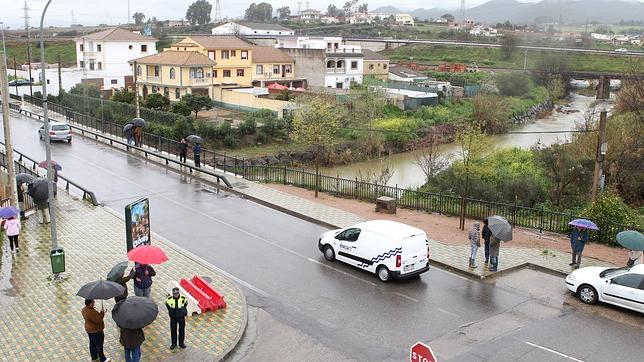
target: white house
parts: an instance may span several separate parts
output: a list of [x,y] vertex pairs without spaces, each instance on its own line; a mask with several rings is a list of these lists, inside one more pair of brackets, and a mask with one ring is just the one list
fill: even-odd
[[401,14],[396,14],[395,17],[395,21],[396,25],[406,26],[410,26],[413,27],[414,25],[414,21],[413,17],[409,14],[405,14],[403,13]]
[[322,15],[323,14],[319,11],[314,9],[305,9],[307,10],[302,10],[299,15],[300,19],[303,21],[307,22],[314,21],[318,21],[321,19]]
[[282,26],[278,24],[260,23],[245,22],[239,21],[230,21],[212,29],[212,35],[254,35],[291,36],[295,34],[293,30]]
[[103,78],[103,90],[115,89],[126,87],[126,77],[131,80],[132,72],[131,67],[128,62],[129,60],[157,53],[156,46],[157,39],[132,32],[128,30],[119,28],[113,28],[75,38],[76,50],[77,68],[87,70],[97,78]]
[[392,81],[404,82],[413,83],[418,82],[425,81],[429,79],[426,75],[418,72],[409,68],[395,65],[389,66],[389,74],[388,78]]
[[362,84],[364,71],[364,56],[361,52],[360,47],[350,47],[342,46],[332,51],[327,51],[326,55],[325,74],[325,87],[330,88],[349,89],[352,83]]

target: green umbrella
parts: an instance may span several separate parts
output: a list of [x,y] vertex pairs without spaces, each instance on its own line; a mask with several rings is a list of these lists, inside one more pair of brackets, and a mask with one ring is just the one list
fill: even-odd
[[617,234],[617,242],[622,246],[627,249],[637,251],[644,251],[644,235],[640,232],[632,230],[626,230],[628,231],[623,231]]
[[115,282],[121,278],[122,276],[123,278],[124,273],[128,266],[128,261],[124,261],[117,264],[111,269],[107,276],[107,280],[113,281]]

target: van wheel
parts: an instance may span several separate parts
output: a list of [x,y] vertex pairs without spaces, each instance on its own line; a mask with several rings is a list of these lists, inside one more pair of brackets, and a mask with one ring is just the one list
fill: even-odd
[[376,273],[381,282],[387,282],[391,279],[391,275],[389,270],[386,266],[382,265],[378,267]]
[[323,250],[325,259],[328,261],[332,261],[331,262],[335,260],[335,253],[333,249],[330,245],[326,245]]

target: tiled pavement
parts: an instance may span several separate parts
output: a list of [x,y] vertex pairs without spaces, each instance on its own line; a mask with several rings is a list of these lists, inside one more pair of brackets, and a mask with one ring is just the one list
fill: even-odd
[[[0,280],[0,360],[19,361],[90,361],[81,312],[84,300],[74,294],[85,283],[103,278],[114,264],[127,259],[125,252],[125,229],[123,220],[101,207],[95,207],[61,191],[58,195],[57,215],[59,242],[66,252],[66,280],[52,283],[48,278],[51,271],[49,256],[50,241],[49,227],[38,224],[35,215],[23,223],[20,245],[21,253],[17,257],[10,254],[6,237],[2,234]],[[237,286],[227,278],[190,258],[174,247],[153,237],[153,243],[163,248],[171,260],[155,267],[157,272],[152,289],[152,297],[159,306],[159,315],[154,323],[144,329],[146,340],[142,346],[144,360],[218,360],[235,346],[245,329],[247,314],[245,298]],[[186,329],[187,349],[170,351],[169,320],[164,304],[166,284],[170,281],[196,274],[211,278],[213,286],[225,295],[227,308],[188,317]],[[104,302],[106,310],[105,354],[117,361],[123,361],[123,352],[118,340],[118,331],[109,312],[115,303],[113,299]],[[130,296],[134,292],[130,284]]]
[[[233,185],[234,191],[260,203],[287,213],[331,227],[343,228],[368,219],[339,209],[324,205],[267,187],[263,185],[226,173],[229,180]],[[500,272],[530,265],[544,268],[560,274],[568,274],[572,268],[568,265],[572,254],[564,252],[534,248],[513,247],[511,241],[501,245],[498,270]],[[431,239],[431,259],[441,265],[475,277],[486,277],[493,274],[484,265],[483,248],[479,249],[477,256],[477,263],[479,267],[475,269],[468,269],[469,247],[466,245],[450,245]],[[582,266],[607,265],[608,263],[592,258],[583,257]],[[216,182],[215,178],[204,174],[196,175],[212,182]],[[39,111],[39,109],[26,105],[27,109],[34,111]],[[209,170],[215,170],[209,166],[204,166]],[[164,156],[173,156],[164,152]],[[51,118],[57,118],[55,113]]]

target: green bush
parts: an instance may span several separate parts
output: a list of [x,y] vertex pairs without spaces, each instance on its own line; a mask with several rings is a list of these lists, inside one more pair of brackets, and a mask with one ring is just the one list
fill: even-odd
[[525,95],[529,92],[530,88],[530,80],[529,76],[525,73],[513,72],[507,73],[500,73],[496,75],[495,82],[499,91],[501,95],[506,96],[511,96],[520,97]]
[[194,133],[195,130],[191,119],[187,117],[179,117],[173,126],[173,139],[180,139]]
[[402,118],[391,118],[381,119],[374,122],[374,129],[381,130],[385,135],[385,142],[398,147],[403,147],[408,142],[414,139],[418,136],[418,133],[421,123],[418,119],[410,118]]
[[224,143],[226,147],[231,148],[235,148],[238,144],[238,140],[237,138],[233,133],[229,134],[224,138]]
[[254,118],[250,117],[252,118],[245,118],[241,123],[238,128],[240,133],[243,135],[254,135],[256,132],[257,128],[257,124]]
[[612,245],[617,246],[616,239],[616,234],[625,228],[638,230],[642,228],[642,218],[636,211],[624,203],[622,199],[611,190],[606,190],[600,194],[595,202],[589,205],[582,211],[582,215],[596,223],[600,229],[598,232],[591,232],[590,236],[593,240]]
[[225,140],[228,136],[233,135],[233,130],[230,123],[228,122],[223,122],[217,129],[216,134],[216,138],[219,140]]
[[194,130],[197,135],[199,135],[205,139],[211,140],[215,140],[219,135],[218,131],[218,127],[210,122],[202,120],[198,120],[194,122]]

